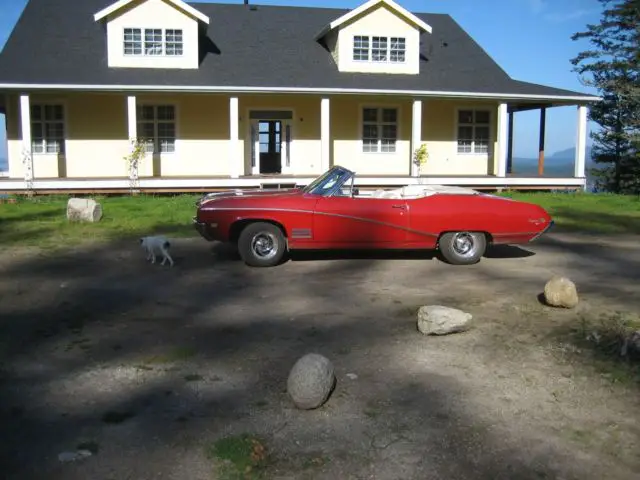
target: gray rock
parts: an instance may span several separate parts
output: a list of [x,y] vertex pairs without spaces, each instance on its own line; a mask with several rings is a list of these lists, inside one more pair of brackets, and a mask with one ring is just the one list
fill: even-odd
[[74,222],[97,222],[101,220],[103,214],[101,205],[92,199],[76,198],[69,198],[67,206],[67,220]]
[[287,391],[297,408],[306,410],[318,408],[327,401],[335,385],[336,380],[334,368],[331,362],[325,357],[316,353],[311,353],[302,357],[295,363],[290,372],[287,382]]
[[544,290],[544,298],[546,303],[551,306],[565,308],[573,308],[577,306],[579,301],[577,290],[575,285],[572,281],[565,277],[557,276],[553,276],[546,284]]
[[466,331],[472,318],[471,314],[454,308],[438,305],[422,306],[418,312],[418,320],[417,325],[420,332],[426,335],[443,335]]

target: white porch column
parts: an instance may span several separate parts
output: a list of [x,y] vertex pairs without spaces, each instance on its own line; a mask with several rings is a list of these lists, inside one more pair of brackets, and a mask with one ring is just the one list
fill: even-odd
[[137,139],[137,119],[136,96],[127,96],[127,109],[128,127],[128,131],[129,141],[132,142]]
[[24,168],[24,177],[27,184],[33,180],[33,164],[32,141],[30,109],[30,99],[29,95],[20,95],[20,113],[22,137],[21,152],[21,156]]
[[497,177],[505,177],[507,168],[508,125],[508,109],[506,103],[501,103],[498,108],[498,119],[497,123],[498,127],[497,138]]
[[230,172],[231,178],[238,178],[242,170],[239,145],[239,106],[238,97],[230,97],[230,105],[229,114],[230,128],[229,151]]
[[414,162],[414,156],[415,152],[421,145],[422,141],[421,137],[422,131],[422,100],[414,100],[412,110],[412,126],[411,149],[411,176],[416,177],[419,175],[418,167]]
[[576,139],[575,162],[575,169],[574,176],[577,178],[584,178],[586,175],[586,141],[587,119],[587,107],[582,105],[577,108],[577,130]]
[[321,98],[321,160],[320,167],[321,172],[324,172],[330,168],[330,98]]

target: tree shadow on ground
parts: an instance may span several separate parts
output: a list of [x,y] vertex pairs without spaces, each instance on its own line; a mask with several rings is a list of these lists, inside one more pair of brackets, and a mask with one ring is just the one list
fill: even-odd
[[[273,474],[298,479],[302,461],[319,452],[333,462],[312,478],[341,478],[374,474],[385,478],[539,478],[589,474],[590,463],[568,462],[570,453],[544,444],[533,456],[528,433],[507,435],[497,419],[486,418],[474,409],[474,393],[458,380],[408,359],[407,349],[418,342],[414,317],[397,313],[406,308],[389,297],[368,301],[364,282],[373,282],[367,274],[380,262],[344,261],[315,265],[312,272],[292,264],[270,269],[251,269],[234,260],[233,250],[201,242],[176,244],[177,265],[173,269],[147,264],[137,246],[116,242],[10,264],[6,269],[0,308],[0,363],[0,413],[3,473],[9,478],[150,478],[154,476],[208,478],[211,466],[202,460],[202,449],[209,441],[250,430],[265,436],[274,452]],[[285,393],[286,376],[296,359],[311,350],[327,355],[335,364],[339,384],[327,406],[307,413],[293,408]],[[57,461],[56,454],[87,440],[99,442],[100,452],[88,461],[68,466]],[[408,285],[424,282],[421,270],[404,274],[399,282]],[[441,285],[456,282],[454,269],[439,274]],[[355,383],[345,375],[358,370]]]
[[585,211],[573,208],[563,207],[557,207],[553,209],[553,216],[559,219],[558,225],[553,229],[559,231],[573,232],[631,233],[640,233],[640,216],[637,212],[629,212],[621,211],[615,214],[602,212]]

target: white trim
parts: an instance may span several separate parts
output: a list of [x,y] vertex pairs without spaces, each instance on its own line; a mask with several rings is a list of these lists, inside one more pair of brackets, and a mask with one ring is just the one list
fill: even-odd
[[[281,138],[281,173],[287,175],[294,171],[294,145],[297,132],[295,127],[297,115],[296,109],[289,105],[282,105],[278,104],[272,105],[262,105],[255,106],[249,105],[244,109],[248,125],[246,132],[247,138],[250,140],[246,142],[247,147],[243,150],[243,155],[247,155],[249,170],[252,175],[260,175],[259,121],[280,120],[282,125]],[[260,112],[263,111],[276,111],[291,112],[291,119],[272,118],[267,116],[262,116],[259,118],[251,119],[251,112]],[[256,156],[255,166],[251,166],[251,124],[255,124],[257,134],[256,141],[254,145]],[[288,125],[290,132],[290,142],[286,144],[286,129]],[[290,165],[286,166],[286,155],[289,155]],[[246,167],[246,160],[242,163]]]
[[[361,177],[357,176],[355,184],[362,187],[386,185],[391,186],[418,185],[446,185],[502,187],[515,186],[554,186],[581,187],[585,185],[586,179],[563,178],[509,177],[505,178],[493,177],[424,177],[420,179],[405,176],[391,177],[379,177],[373,176]],[[317,176],[299,176],[295,177],[257,178],[198,178],[170,179],[147,177],[141,177],[139,181],[140,188],[214,188],[259,187],[263,185],[289,184],[296,183],[303,185],[313,181]],[[92,189],[130,189],[129,178],[118,179],[90,180],[85,179],[45,180],[34,180],[33,185],[34,189],[79,189],[83,188]],[[12,179],[0,180],[0,191],[24,190],[24,179]]]
[[[453,150],[453,155],[458,156],[463,158],[468,157],[472,157],[481,158],[489,160],[490,157],[496,153],[493,145],[493,141],[496,125],[494,110],[490,104],[483,106],[477,105],[471,106],[462,104],[464,105],[457,105],[454,110],[454,129]],[[488,150],[486,153],[466,152],[458,152],[458,133],[460,125],[459,118],[459,111],[470,111],[474,112],[479,111],[488,112],[489,116],[489,120],[487,125],[489,129]],[[474,122],[472,125],[477,126]],[[480,126],[484,126],[482,123]]]
[[506,177],[507,157],[508,129],[508,107],[506,103],[501,103],[498,108],[497,129],[497,142],[498,146],[497,151],[497,176],[502,177]]
[[[385,156],[400,156],[400,151],[398,146],[402,139],[402,129],[403,107],[402,103],[379,103],[374,100],[370,102],[362,102],[358,103],[359,113],[358,134],[357,146],[358,150],[357,154],[363,156],[376,156],[380,155]],[[396,124],[396,138],[395,151],[391,152],[383,152],[381,148],[381,141],[378,145],[380,149],[374,152],[365,152],[363,148],[364,142],[363,143],[364,109],[368,108],[380,110],[389,109],[395,109],[397,112],[395,126]],[[378,126],[384,123],[381,119],[377,124]],[[379,138],[381,138],[383,132],[379,132]]]
[[322,173],[323,172],[329,169],[330,163],[330,144],[331,146],[330,137],[330,98],[322,98],[321,101],[321,160],[320,165]]
[[283,87],[214,86],[142,85],[99,85],[77,84],[42,84],[6,83],[0,85],[0,89],[39,90],[63,90],[112,91],[116,92],[129,91],[146,91],[170,93],[182,92],[187,93],[297,93],[373,95],[405,95],[444,98],[459,98],[517,100],[550,100],[584,102],[602,101],[602,97],[590,96],[516,94],[500,93],[487,93],[456,91],[410,90],[374,89],[340,88]]
[[432,33],[432,27],[412,13],[399,5],[392,0],[369,0],[369,1],[350,11],[332,22],[321,31],[316,37],[317,40],[325,35],[330,31],[333,30],[368,10],[381,4],[385,5],[418,26],[421,31]]
[[241,166],[239,143],[239,101],[238,97],[230,97],[229,102],[229,115],[230,129],[229,152],[229,167],[232,178],[238,178],[240,174],[244,169],[242,165]]
[[21,160],[28,155],[28,160],[29,164],[25,172],[25,180],[31,180],[34,176],[34,166],[32,146],[31,119],[30,110],[31,106],[30,101],[30,96],[28,95],[21,95],[19,99],[20,107],[21,135]]
[[[184,11],[199,20],[209,25],[209,18],[202,13],[181,0],[164,0],[170,3],[175,7]],[[94,14],[94,21],[99,21],[134,1],[135,0],[120,0]]]
[[134,142],[137,138],[137,101],[136,96],[127,96],[127,110],[128,132],[129,140]]
[[418,166],[414,164],[413,157],[414,153],[420,146],[422,142],[422,100],[414,100],[412,107],[412,132],[410,156],[411,168],[411,172],[412,176],[417,177],[419,176]]
[[587,109],[584,105],[577,108],[577,122],[576,143],[574,171],[574,176],[578,178],[585,178],[586,162],[586,141],[587,119]]

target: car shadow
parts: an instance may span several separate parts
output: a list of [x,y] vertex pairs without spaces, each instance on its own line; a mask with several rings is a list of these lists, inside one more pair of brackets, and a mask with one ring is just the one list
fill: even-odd
[[515,245],[492,245],[488,246],[484,256],[485,258],[500,259],[513,259],[530,257],[535,255],[537,253],[534,252]]
[[289,253],[289,259],[293,261],[343,260],[359,260],[363,259],[370,260],[431,260],[437,256],[437,252],[428,250],[380,250],[366,249],[360,250],[356,249],[350,250],[304,250],[293,251]]

